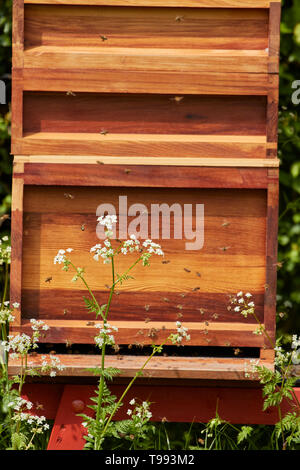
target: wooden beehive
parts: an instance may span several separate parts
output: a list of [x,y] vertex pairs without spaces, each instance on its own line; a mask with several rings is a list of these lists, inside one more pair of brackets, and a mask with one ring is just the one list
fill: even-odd
[[[165,377],[244,378],[244,360],[237,357],[217,359],[219,348],[250,348],[250,357],[258,357],[268,365],[272,360],[272,353],[262,336],[252,334],[257,326],[252,319],[245,319],[228,309],[229,296],[241,290],[253,293],[258,316],[273,339],[275,334],[276,248],[278,192],[277,121],[280,2],[236,0],[199,1],[159,0],[90,0],[86,1],[16,0],[14,10],[13,104],[12,151],[15,157],[13,189],[11,300],[22,303],[14,329],[28,331],[30,318],[45,319],[51,328],[44,342],[89,344],[94,342],[95,328],[89,323],[93,319],[84,307],[82,286],[70,282],[70,277],[52,264],[58,248],[73,247],[76,264],[85,266],[89,282],[99,298],[105,298],[110,281],[109,269],[100,269],[87,252],[96,242],[96,208],[103,202],[117,205],[119,195],[127,195],[129,203],[142,203],[150,210],[151,204],[204,204],[204,247],[200,250],[185,251],[185,239],[158,240],[165,252],[164,262],[155,258],[148,270],[137,268],[134,280],[123,286],[113,300],[110,319],[120,328],[116,340],[122,345],[159,343],[173,327],[179,316],[191,332],[191,346],[213,351],[211,358],[191,357],[155,359],[150,374]],[[93,363],[92,356],[68,358],[70,375],[83,374],[83,365]],[[123,359],[123,374],[131,375],[141,361],[138,356]],[[129,265],[125,256],[120,262],[119,272]]]

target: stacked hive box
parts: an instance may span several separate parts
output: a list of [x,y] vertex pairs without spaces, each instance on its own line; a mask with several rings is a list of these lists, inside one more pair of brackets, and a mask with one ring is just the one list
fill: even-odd
[[[89,257],[89,248],[96,244],[96,209],[100,203],[111,203],[117,208],[119,195],[126,195],[128,204],[143,203],[151,214],[151,204],[204,204],[204,245],[202,249],[185,250],[186,239],[159,240],[165,252],[164,262],[153,258],[151,269],[137,268],[133,280],[121,287],[112,304],[111,321],[120,328],[116,338],[120,345],[160,343],[180,316],[191,332],[191,346],[206,348],[205,358],[180,356],[154,358],[147,373],[156,377],[244,378],[244,358],[218,358],[219,348],[249,348],[249,358],[259,356],[262,363],[272,364],[272,352],[262,336],[252,334],[257,327],[252,317],[245,319],[228,308],[229,296],[241,290],[251,292],[257,307],[257,316],[273,339],[275,332],[276,249],[278,192],[277,125],[280,2],[265,0],[48,0],[15,0],[13,39],[13,96],[12,153],[14,157],[12,230],[12,264],[11,299],[21,304],[14,326],[15,331],[28,331],[30,318],[45,319],[51,328],[44,341],[54,343],[92,344],[96,331],[81,298],[86,294],[80,284],[71,283],[68,275],[52,263],[59,248],[72,247],[74,263],[85,267],[91,287],[99,298],[105,300],[110,279],[109,269],[103,269]],[[66,374],[83,376],[85,367],[99,360],[90,356],[67,356]],[[125,356],[120,363],[123,375],[132,375],[142,362],[141,356]],[[118,267],[120,273],[129,265],[124,256]],[[118,359],[111,355],[111,365]]]

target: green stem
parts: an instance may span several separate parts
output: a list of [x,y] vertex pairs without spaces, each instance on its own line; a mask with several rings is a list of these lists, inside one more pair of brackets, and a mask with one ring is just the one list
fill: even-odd
[[[140,375],[153,356],[154,356],[158,349],[159,348],[155,347],[154,346],[153,351],[139,370],[130,382],[119,399],[114,408],[111,414],[108,419],[100,437],[101,437],[106,434],[105,433],[113,417],[118,409],[120,404],[132,386],[135,381]],[[166,340],[160,345],[159,349],[160,348],[165,344],[167,340]]]

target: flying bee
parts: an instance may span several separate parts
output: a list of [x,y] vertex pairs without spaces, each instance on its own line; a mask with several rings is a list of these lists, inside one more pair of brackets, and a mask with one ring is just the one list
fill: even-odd
[[100,132],[101,135],[105,135],[108,134],[108,130],[104,129],[103,128]]
[[45,281],[46,282],[50,283],[53,278],[51,277],[53,276],[50,276],[46,278]]
[[72,91],[70,90],[66,92],[66,95],[69,96],[76,96],[76,94]]
[[101,40],[104,42],[108,40],[108,38],[104,35],[100,35]]
[[68,348],[72,346],[72,342],[71,341],[67,339],[65,345],[66,343],[66,347]]
[[38,402],[36,402],[35,405],[36,410],[43,410],[44,408],[43,404],[41,404]]
[[225,252],[226,251],[230,248],[229,246],[225,246],[225,247],[218,248],[221,250]]

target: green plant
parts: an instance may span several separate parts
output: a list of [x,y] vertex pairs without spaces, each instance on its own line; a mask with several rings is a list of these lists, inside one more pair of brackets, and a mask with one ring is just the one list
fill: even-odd
[[[260,321],[256,315],[254,302],[250,293],[239,292],[231,300],[231,305],[234,311],[245,317],[253,316],[259,327],[253,333],[259,335],[264,335],[271,348],[275,350],[275,369],[273,370],[259,364],[259,360],[252,362],[250,369],[246,369],[246,375],[257,372],[263,387],[264,404],[263,409],[264,411],[270,407],[276,407],[278,414],[278,422],[275,427],[274,436],[276,449],[296,448],[300,441],[300,404],[295,393],[293,388],[299,378],[293,374],[293,365],[300,364],[300,338],[293,334],[291,344],[291,351],[285,351],[281,345],[280,337],[275,344],[270,337],[265,327]],[[288,401],[292,411],[287,413],[283,417],[281,406],[284,400]]]
[[[101,317],[102,322],[95,325],[99,332],[95,337],[95,342],[101,353],[101,366],[90,370],[99,377],[98,388],[95,396],[90,399],[95,403],[89,407],[94,411],[93,416],[82,415],[87,429],[86,444],[85,448],[99,450],[103,447],[104,439],[112,437],[129,439],[133,440],[133,448],[137,447],[139,440],[147,438],[148,422],[152,415],[147,402],[135,406],[133,410],[129,409],[127,413],[131,419],[119,421],[113,421],[114,416],[122,405],[125,397],[137,378],[141,376],[145,368],[154,355],[162,352],[163,345],[169,340],[174,344],[180,345],[185,340],[191,339],[180,321],[176,322],[177,332],[169,335],[161,345],[152,344],[153,351],[127,386],[119,399],[112,395],[106,383],[120,373],[119,369],[105,367],[106,347],[116,347],[113,333],[119,330],[108,322],[111,303],[116,286],[121,285],[127,280],[132,279],[131,272],[136,265],[141,262],[143,266],[149,266],[151,255],[163,256],[163,252],[159,245],[148,239],[141,244],[134,234],[126,241],[117,241],[117,245],[113,248],[113,226],[117,221],[117,217],[112,215],[98,217],[99,224],[104,227],[106,238],[102,245],[98,244],[91,248],[95,261],[103,260],[104,264],[111,264],[112,282],[107,303],[100,305],[85,279],[83,268],[76,267],[68,257],[72,252],[73,248],[60,249],[54,259],[54,264],[63,264],[63,270],[68,272],[70,268],[76,273],[71,281],[75,282],[80,279],[89,293],[89,297],[84,298],[86,308],[98,318]],[[121,276],[116,273],[115,259],[119,255],[126,255],[130,253],[138,253],[138,257]],[[135,405],[135,400],[130,404]]]

